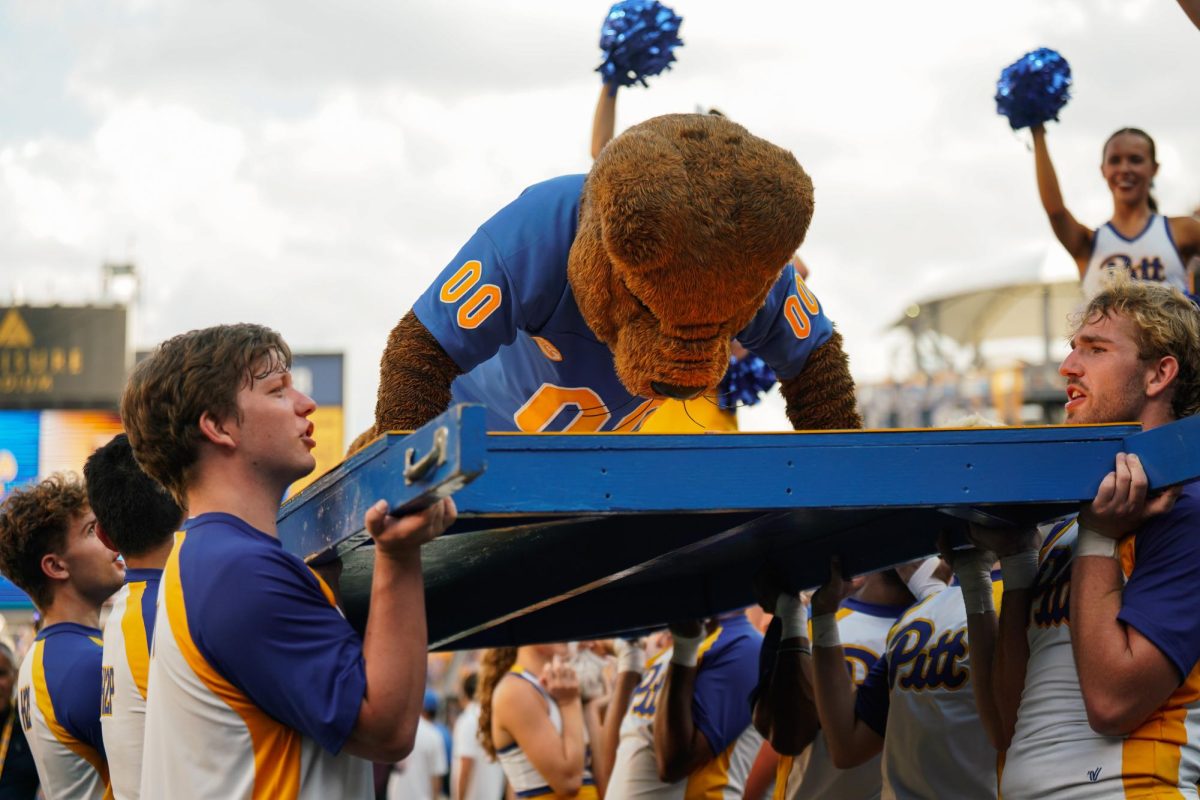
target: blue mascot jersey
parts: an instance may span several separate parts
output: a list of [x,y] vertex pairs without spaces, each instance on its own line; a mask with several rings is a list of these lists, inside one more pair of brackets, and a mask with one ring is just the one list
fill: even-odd
[[[595,337],[580,313],[567,278],[568,257],[577,229],[584,175],[569,175],[536,184],[482,225],[414,306],[415,314],[464,373],[452,383],[452,402],[485,403],[490,431],[635,431],[661,401],[630,395],[616,376],[611,350]],[[832,336],[832,326],[817,300],[791,267],[784,268],[761,309],[737,338],[746,348],[763,358],[783,381],[800,373],[810,353]]]

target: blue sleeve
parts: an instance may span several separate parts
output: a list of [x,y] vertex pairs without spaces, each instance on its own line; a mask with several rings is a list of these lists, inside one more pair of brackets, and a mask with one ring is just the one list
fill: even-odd
[[756,685],[759,643],[757,637],[738,635],[726,646],[720,647],[720,641],[703,656],[697,675],[693,697],[693,720],[696,727],[706,738],[714,755],[721,754],[751,723],[751,709],[745,700]]
[[194,625],[189,603],[189,621],[197,647],[208,661],[256,705],[277,720],[311,738],[331,753],[339,752],[354,727],[367,688],[361,639],[338,610],[329,602],[312,572],[300,560],[280,551],[257,551],[226,565],[204,602],[199,631]]
[[736,337],[743,346],[763,359],[771,366],[781,381],[793,378],[801,372],[810,354],[832,336],[833,326],[816,297],[798,276],[791,265],[787,265],[769,293],[765,303],[749,324]]
[[106,757],[101,729],[100,716],[102,689],[102,647],[84,637],[61,635],[50,639],[57,647],[67,647],[78,650],[68,658],[64,658],[57,653],[53,654],[53,662],[68,665],[60,672],[56,670],[58,679],[50,683],[51,675],[47,674],[48,687],[56,718],[71,735],[95,748],[101,755]]
[[567,261],[576,231],[579,199],[584,176],[566,176],[529,187],[522,195],[481,226],[413,306],[414,313],[464,373],[492,357],[503,346],[513,343],[519,331],[536,332],[549,318],[567,289]]
[[1200,505],[1195,484],[1190,484],[1170,512],[1146,524],[1135,539],[1135,565],[1125,587],[1118,619],[1136,629],[1156,646],[1175,665],[1182,683],[1200,658],[1200,614],[1196,613],[1195,589],[1200,583]]
[[856,689],[855,712],[856,716],[881,737],[885,736],[886,727],[890,704],[888,664],[889,664],[886,654],[877,660],[868,673],[864,682]]

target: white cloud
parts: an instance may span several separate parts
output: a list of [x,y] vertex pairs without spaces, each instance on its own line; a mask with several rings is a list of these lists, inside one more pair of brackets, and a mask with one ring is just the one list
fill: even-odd
[[[138,344],[149,344],[183,328],[250,318],[279,327],[298,349],[347,349],[350,359],[350,428],[365,427],[372,410],[378,357],[389,329],[478,224],[535,180],[587,169],[590,119],[598,89],[596,39],[606,4],[487,2],[430,3],[190,2],[183,0],[132,0],[66,15],[51,4],[22,5],[9,30],[0,99],[21,103],[20,123],[0,123],[0,297],[19,281],[32,301],[94,297],[102,259],[135,257],[145,277]],[[1156,135],[1162,169],[1157,188],[1164,209],[1183,214],[1200,201],[1200,111],[1190,99],[1191,75],[1200,74],[1200,39],[1174,4],[1028,0],[986,7],[943,0],[918,5],[757,3],[739,7],[710,0],[677,0],[686,44],[673,71],[619,97],[619,127],[661,113],[715,105],[756,132],[793,150],[815,179],[818,209],[803,253],[814,271],[814,286],[846,335],[856,373],[886,375],[903,346],[886,328],[913,299],[1035,272],[1056,248],[1036,199],[1027,136],[1010,132],[991,99],[1000,68],[1034,46],[1057,46],[1074,65],[1075,95],[1049,139],[1068,202],[1079,217],[1094,225],[1107,217],[1111,200],[1097,174],[1100,144],[1117,127],[1136,123]]]

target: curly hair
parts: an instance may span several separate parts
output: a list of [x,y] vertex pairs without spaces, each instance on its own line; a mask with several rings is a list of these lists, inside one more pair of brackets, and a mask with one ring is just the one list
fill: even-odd
[[55,473],[37,484],[15,490],[0,506],[0,572],[30,596],[37,607],[43,611],[53,600],[52,588],[41,566],[42,557],[50,553],[57,553],[65,549],[69,528],[73,520],[86,513],[88,506],[87,496],[83,485],[75,474]]
[[169,541],[181,522],[184,513],[166,489],[147,475],[136,462],[127,435],[122,433],[91,454],[84,466],[84,476],[89,504],[96,516],[102,529],[123,556],[140,556]]
[[202,435],[198,423],[205,412],[218,419],[240,419],[236,398],[240,389],[281,369],[291,369],[292,353],[278,332],[259,325],[243,323],[190,331],[167,340],[135,367],[128,381],[121,402],[121,417],[135,456],[144,471],[169,490],[181,507],[185,507],[189,474],[197,459]]
[[1131,321],[1135,327],[1134,336],[1140,360],[1150,361],[1167,356],[1174,357],[1179,366],[1179,372],[1173,386],[1172,411],[1177,420],[1200,412],[1200,309],[1177,288],[1161,283],[1131,279],[1117,272],[1101,292],[1094,297],[1083,310],[1072,317],[1072,339],[1084,324],[1096,322],[1103,318],[1119,315]]
[[478,739],[487,754],[494,759],[497,755],[492,733],[492,700],[494,691],[498,683],[510,670],[517,659],[518,650],[515,646],[487,649],[481,656],[478,692],[480,708]]

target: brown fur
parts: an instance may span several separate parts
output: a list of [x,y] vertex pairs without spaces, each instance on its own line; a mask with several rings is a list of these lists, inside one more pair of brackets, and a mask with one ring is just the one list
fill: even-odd
[[602,150],[585,184],[579,227],[568,261],[569,279],[582,315],[595,334],[613,350],[617,375],[631,394],[652,397],[651,381],[707,389],[718,384],[728,364],[728,342],[758,311],[787,260],[803,240],[813,210],[812,183],[791,154],[725,119],[708,115],[666,115],[632,127]]
[[377,397],[375,435],[392,430],[414,430],[445,410],[450,402],[452,381],[462,372],[432,335],[410,309],[391,332],[381,363],[381,379]]
[[802,371],[794,377],[781,383],[781,391],[787,402],[786,413],[795,430],[841,430],[862,428],[863,423],[856,406],[853,379],[850,374],[848,358],[843,349],[841,334],[834,330],[832,337],[810,355]]
[[[730,120],[708,115],[667,115],[632,127],[602,151],[585,183],[578,230],[568,259],[568,278],[580,311],[591,330],[612,349],[618,378],[633,395],[653,397],[652,381],[702,389],[716,387],[727,369],[730,339],[752,319],[805,234],[813,211],[812,183],[791,153],[754,136]],[[375,428],[355,441],[360,446],[382,431],[415,429],[446,409],[450,400],[450,384],[461,371],[410,310],[391,333],[383,358]],[[801,374],[783,384],[789,418],[797,429],[861,428],[846,358],[836,331],[833,338],[813,353]]]

